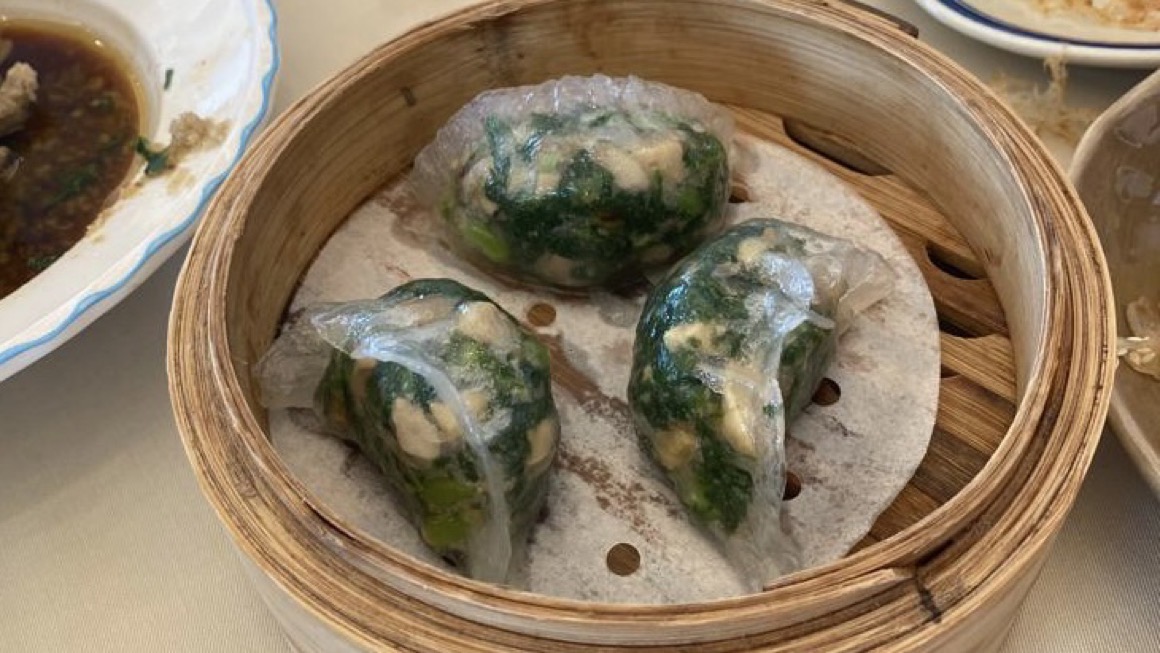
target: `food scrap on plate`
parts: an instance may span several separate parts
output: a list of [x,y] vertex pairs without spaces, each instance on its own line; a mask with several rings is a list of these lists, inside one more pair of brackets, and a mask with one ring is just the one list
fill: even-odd
[[1122,28],[1154,31],[1160,29],[1160,4],[1153,0],[1034,0],[1036,7],[1048,14],[1067,13],[1091,19],[1107,25]]
[[1128,324],[1132,335],[1120,338],[1118,344],[1118,354],[1135,370],[1160,380],[1160,302],[1147,297],[1141,297],[1130,303],[1126,310]]
[[7,69],[0,87],[0,137],[7,136],[23,128],[29,117],[31,105],[35,102],[38,85],[37,72],[25,62],[17,62]]

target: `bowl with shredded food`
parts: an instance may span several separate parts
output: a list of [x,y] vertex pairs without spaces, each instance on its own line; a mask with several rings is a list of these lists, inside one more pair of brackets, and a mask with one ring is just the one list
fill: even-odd
[[0,382],[26,367],[72,337],[131,292],[187,240],[204,206],[265,120],[279,64],[272,0],[0,0]]
[[1098,232],[1106,256],[1116,299],[1119,363],[1109,416],[1112,426],[1146,478],[1160,497],[1160,71],[1146,78],[1097,118],[1080,142],[1070,169],[1072,180],[1085,203]]
[[967,36],[1005,50],[1041,59],[1060,57],[1070,63],[1095,66],[1133,68],[1160,68],[1160,0],[917,0],[919,5],[941,23]]

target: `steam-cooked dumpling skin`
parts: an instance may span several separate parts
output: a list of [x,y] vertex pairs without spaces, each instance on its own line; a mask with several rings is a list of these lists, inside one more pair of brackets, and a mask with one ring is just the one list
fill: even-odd
[[645,269],[670,262],[692,250],[720,227],[727,204],[730,177],[729,146],[731,123],[727,114],[695,94],[633,78],[570,77],[536,86],[488,91],[463,108],[416,159],[416,186],[445,221],[452,245],[465,257],[487,269],[523,282],[569,289],[614,285]]

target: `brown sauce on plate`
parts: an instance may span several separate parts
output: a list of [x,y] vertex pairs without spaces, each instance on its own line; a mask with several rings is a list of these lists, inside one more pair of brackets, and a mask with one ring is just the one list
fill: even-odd
[[37,73],[39,88],[23,128],[0,138],[0,146],[9,150],[6,160],[0,162],[0,298],[5,297],[38,274],[81,239],[127,175],[134,158],[134,150],[140,127],[140,107],[133,79],[122,59],[88,32],[38,21],[0,22],[0,55],[9,50],[0,63],[0,77],[19,61],[29,64]]

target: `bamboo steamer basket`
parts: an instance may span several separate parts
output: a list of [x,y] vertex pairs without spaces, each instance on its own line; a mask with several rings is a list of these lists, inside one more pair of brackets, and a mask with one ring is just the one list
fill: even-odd
[[[201,487],[237,544],[265,599],[301,650],[496,651],[729,651],[994,650],[1003,639],[1017,607],[1030,589],[1078,490],[1102,429],[1113,375],[1111,294],[1104,259],[1080,202],[1044,148],[985,87],[884,16],[832,0],[509,0],[478,5],[417,29],[375,50],[292,106],[266,131],[222,187],[196,235],[178,285],[170,326],[169,372],[176,417]],[[406,172],[415,155],[454,111],[483,89],[596,72],[636,75],[695,90],[734,108],[742,129],[797,149],[845,179],[881,212],[911,250],[928,280],[943,327],[940,409],[929,452],[914,478],[855,551],[835,563],[797,573],[760,594],[702,604],[646,606],[583,603],[501,589],[429,567],[359,532],[317,500],[288,472],[271,445],[250,368],[271,342],[297,284],[317,252],[349,213],[385,182]]]

